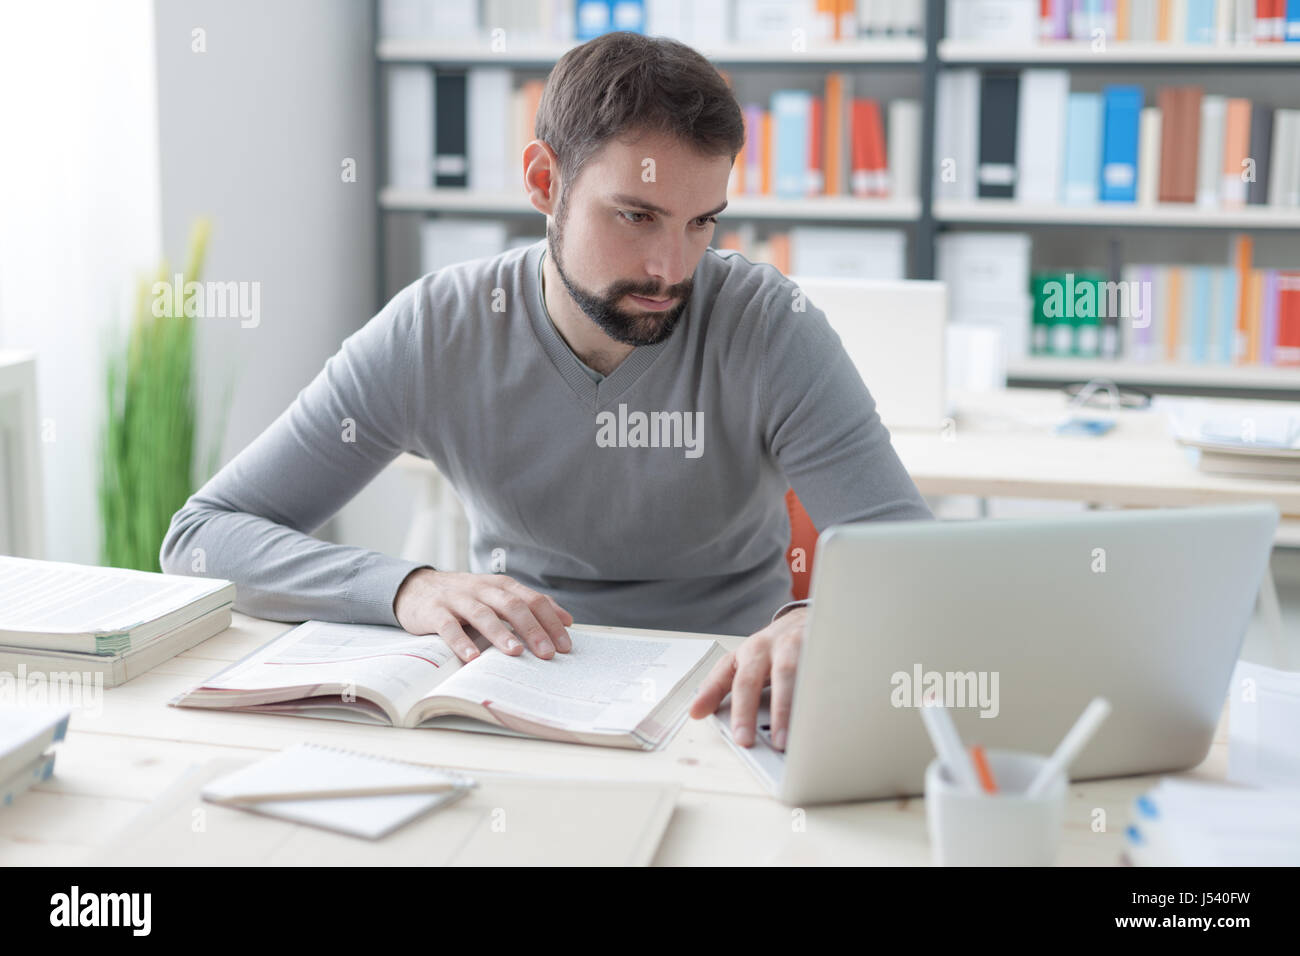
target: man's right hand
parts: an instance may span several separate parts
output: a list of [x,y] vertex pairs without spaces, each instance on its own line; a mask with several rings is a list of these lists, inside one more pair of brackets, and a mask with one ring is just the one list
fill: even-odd
[[506,575],[438,571],[428,568],[418,568],[409,574],[399,588],[394,603],[394,612],[401,627],[411,634],[438,634],[462,660],[468,662],[480,653],[464,629],[469,624],[502,651],[513,656],[521,655],[525,644],[538,658],[549,659],[557,652],[568,653],[573,647],[566,629],[575,619],[551,598],[528,588]]

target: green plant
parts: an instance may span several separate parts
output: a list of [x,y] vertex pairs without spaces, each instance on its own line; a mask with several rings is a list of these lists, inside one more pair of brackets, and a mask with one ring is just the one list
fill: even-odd
[[[172,516],[195,490],[196,391],[194,377],[195,317],[186,315],[184,295],[174,299],[156,294],[157,284],[143,279],[138,287],[132,320],[125,344],[113,343],[106,350],[107,415],[101,437],[99,495],[102,565],[159,572],[159,550]],[[182,285],[199,279],[211,224],[202,219],[193,227]],[[169,267],[164,260],[156,283],[172,285]]]

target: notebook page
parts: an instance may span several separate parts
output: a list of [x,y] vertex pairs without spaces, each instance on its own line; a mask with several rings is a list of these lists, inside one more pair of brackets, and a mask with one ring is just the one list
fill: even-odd
[[528,652],[514,658],[492,647],[446,683],[436,692],[479,703],[491,702],[510,711],[573,730],[597,732],[631,732],[666,698],[712,648],[711,641],[683,638],[617,637],[570,626],[573,650],[566,654],[557,653],[551,660],[543,660]]
[[123,631],[163,616],[228,585],[226,580],[199,578],[0,556],[0,629],[49,633],[86,633]]
[[[207,784],[200,792],[204,798],[222,798],[240,794],[418,783],[458,782],[468,786],[471,780],[463,775],[339,749],[304,743],[290,747],[272,756]],[[395,794],[378,796],[266,802],[254,805],[257,813],[376,839],[425,811],[463,796],[464,789],[446,793],[424,794]]]
[[461,666],[451,648],[436,635],[416,636],[397,628],[308,621],[204,682],[203,688],[240,690],[271,689],[278,687],[338,683],[370,687],[385,695],[402,716],[421,698]]

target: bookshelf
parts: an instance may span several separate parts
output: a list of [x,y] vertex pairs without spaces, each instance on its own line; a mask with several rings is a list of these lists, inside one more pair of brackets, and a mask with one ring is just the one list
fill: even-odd
[[[858,68],[876,65],[919,64],[925,60],[925,44],[919,40],[901,38],[897,40],[847,42],[833,45],[813,44],[804,52],[738,47],[700,48],[700,52],[716,65],[722,67],[768,66],[849,65]],[[548,69],[571,47],[566,45],[538,44],[521,51],[497,52],[484,45],[448,45],[431,42],[397,39],[379,40],[376,55],[381,63],[435,63],[439,65],[460,67],[487,66]]]
[[1297,44],[1280,43],[1271,45],[1222,47],[1203,45],[1158,43],[1111,43],[1103,50],[1095,50],[1086,42],[1057,41],[1047,44],[1004,51],[990,50],[988,45],[970,41],[943,39],[938,44],[938,59],[944,63],[967,66],[1060,66],[1105,68],[1120,64],[1156,67],[1181,66],[1221,66],[1237,68],[1271,68],[1300,66],[1300,51]]
[[[921,211],[918,199],[857,199],[848,197],[828,196],[789,200],[757,196],[741,196],[729,199],[726,215],[749,219],[776,220],[803,220],[819,222],[871,222],[904,223],[914,221]],[[424,212],[483,212],[503,214],[527,214],[535,210],[522,193],[499,194],[447,189],[416,189],[385,187],[380,194],[380,208],[389,211]]]
[[1148,206],[1127,203],[1093,206],[1043,205],[1009,200],[984,199],[974,201],[936,200],[933,205],[933,215],[940,223],[963,224],[987,224],[991,223],[1075,228],[1080,226],[1177,228],[1244,230],[1300,230],[1300,209],[1284,210],[1247,206],[1237,209],[1199,208],[1183,204],[1164,203]]
[[[1077,206],[1027,203],[1014,200],[953,200],[934,197],[935,129],[939,77],[945,69],[968,68],[1002,70],[1057,67],[1090,75],[1113,68],[1157,76],[1193,72],[1209,86],[1226,70],[1247,72],[1289,89],[1300,66],[1300,44],[1222,46],[1113,42],[1101,51],[1086,43],[1059,41],[1015,49],[945,38],[946,0],[925,0],[923,36],[919,39],[863,40],[827,46],[810,43],[805,51],[743,47],[696,47],[720,68],[773,73],[831,69],[916,71],[920,87],[921,125],[916,199],[872,199],[835,196],[785,199],[751,196],[731,197],[724,216],[734,221],[795,221],[820,224],[888,224],[910,232],[910,277],[934,278],[936,238],[944,232],[969,228],[1022,228],[1046,235],[1079,229],[1079,235],[1131,234],[1141,236],[1143,262],[1160,256],[1147,248],[1152,236],[1187,237],[1244,232],[1263,237],[1295,237],[1300,254],[1300,208],[1204,208],[1180,204],[1143,205],[1123,203]],[[1103,375],[1125,385],[1179,393],[1300,400],[1300,369],[1029,356],[1008,365],[1008,385],[1049,387]],[[574,44],[524,43],[505,53],[493,50],[483,43],[380,38],[380,0],[373,0],[376,167],[386,171],[387,114],[384,71],[394,64],[424,64],[437,68],[503,67],[544,73]],[[524,195],[430,188],[400,188],[379,184],[375,199],[381,219],[377,244],[377,304],[387,302],[388,246],[386,216],[454,214],[521,217],[536,213]]]

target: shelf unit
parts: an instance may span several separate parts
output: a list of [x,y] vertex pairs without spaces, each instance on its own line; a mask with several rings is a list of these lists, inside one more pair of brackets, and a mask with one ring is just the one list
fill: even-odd
[[[926,0],[924,38],[812,45],[804,52],[737,47],[699,50],[719,67],[782,70],[815,68],[916,69],[922,82],[919,196],[909,199],[861,199],[835,196],[791,200],[747,196],[730,198],[726,216],[748,220],[896,224],[914,232],[912,278],[933,279],[935,239],[942,230],[976,225],[1106,229],[1241,230],[1274,235],[1300,231],[1300,211],[1264,208],[1210,209],[1162,204],[1147,206],[1121,204],[1080,207],[1026,204],[1014,200],[936,201],[933,194],[936,101],[939,72],[946,68],[1019,69],[1048,66],[1090,69],[1162,70],[1179,67],[1283,70],[1300,68],[1300,44],[1219,47],[1187,45],[1113,43],[1100,52],[1087,43],[1062,42],[1009,50],[943,38],[946,0]],[[1145,386],[1171,392],[1300,399],[1300,369],[1244,366],[1157,364],[1034,356],[1009,366],[1008,385],[1053,386],[1098,376],[1110,377],[1122,385]],[[546,70],[573,44],[540,44],[500,53],[481,43],[456,43],[379,38],[379,0],[372,5],[376,50],[374,61],[376,168],[386,171],[387,111],[383,74],[387,65],[417,63],[458,68],[485,66]],[[387,256],[383,216],[392,213],[457,213],[525,215],[534,210],[523,195],[473,193],[464,190],[395,188],[379,185],[375,199],[381,219],[377,243],[377,306],[385,303]]]

